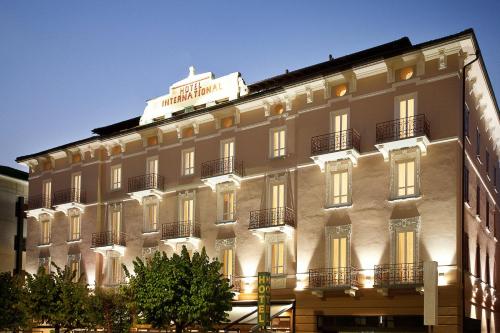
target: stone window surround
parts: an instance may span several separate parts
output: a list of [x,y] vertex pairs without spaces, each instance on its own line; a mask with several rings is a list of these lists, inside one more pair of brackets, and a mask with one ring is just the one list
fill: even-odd
[[[344,160],[334,161],[327,163],[325,175],[326,179],[325,199],[325,208],[347,207],[352,205],[352,162],[348,159]],[[347,169],[348,175],[348,198],[347,203],[333,204],[333,185],[332,172],[339,171],[343,171]]]
[[346,257],[346,263],[349,268],[351,264],[351,251],[350,247],[351,243],[352,225],[347,223],[346,225],[334,226],[325,226],[325,238],[327,247],[326,252],[325,265],[326,269],[331,267],[332,258],[331,247],[331,242],[336,238],[347,237],[347,250]]
[[[391,151],[390,156],[390,200],[395,200],[409,198],[419,197],[421,194],[420,178],[421,174],[420,167],[420,157],[421,155],[420,148],[416,147],[406,148]],[[415,160],[415,190],[413,195],[407,196],[397,196],[397,172],[396,164],[401,161],[405,161],[406,160]]]
[[389,223],[390,239],[390,263],[395,265],[396,261],[396,250],[397,234],[398,232],[411,231],[415,232],[414,243],[414,263],[418,263],[420,258],[419,253],[420,230],[421,224],[421,216],[415,216],[415,217],[399,219],[391,219]]

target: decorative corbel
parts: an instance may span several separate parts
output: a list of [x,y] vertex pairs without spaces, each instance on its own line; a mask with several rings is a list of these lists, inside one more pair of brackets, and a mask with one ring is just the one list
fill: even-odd
[[306,90],[306,99],[307,103],[312,103],[313,101],[313,93],[311,88],[309,87],[307,87]]
[[327,80],[325,80],[323,81],[324,93],[324,98],[327,99],[331,97],[331,90],[329,84]]
[[198,123],[193,123],[192,127],[193,127],[194,134],[197,135],[199,132],[199,127]]
[[421,76],[425,74],[425,61],[423,56],[419,56],[417,60],[416,67],[416,74],[417,76]]
[[270,114],[270,103],[266,102],[263,103],[265,115],[267,118]]
[[394,70],[392,65],[388,65],[387,63],[387,83],[393,83],[395,81]]
[[355,73],[352,73],[348,82],[349,84],[349,89],[348,93],[351,93],[356,91],[357,89],[357,78]]
[[287,94],[284,98],[285,107],[285,111],[291,111],[292,107],[291,99]]
[[238,109],[236,109],[234,116],[234,120],[235,124],[239,124],[240,122],[240,110]]
[[438,60],[439,66],[439,70],[443,70],[447,68],[447,57],[444,50],[440,50],[439,53],[439,62]]
[[178,140],[179,138],[180,140],[182,136],[182,132],[180,126],[178,126],[176,128]]

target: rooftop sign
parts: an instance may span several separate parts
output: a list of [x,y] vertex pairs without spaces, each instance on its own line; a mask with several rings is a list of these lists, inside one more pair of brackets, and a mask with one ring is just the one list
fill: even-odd
[[239,73],[236,72],[219,78],[215,78],[213,73],[209,72],[200,74],[195,74],[194,67],[190,66],[189,73],[187,78],[177,82],[170,86],[169,93],[147,101],[147,105],[140,120],[140,125],[147,124],[159,119],[168,118],[175,112],[183,110],[188,110],[197,106],[208,106],[215,105],[217,101],[233,100],[245,95],[248,93],[248,89]]

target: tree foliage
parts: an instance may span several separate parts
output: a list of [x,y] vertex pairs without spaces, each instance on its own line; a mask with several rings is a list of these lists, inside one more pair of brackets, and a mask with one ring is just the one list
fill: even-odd
[[26,303],[30,317],[39,322],[45,322],[54,326],[56,333],[62,328],[67,332],[73,329],[91,327],[95,325],[93,313],[94,309],[87,285],[83,281],[83,275],[79,277],[78,283],[74,281],[76,272],[72,271],[70,267],[66,266],[62,269],[53,263],[56,271],[49,274],[45,273],[44,269],[40,268],[37,274],[32,275],[28,275],[26,285],[27,291],[27,295]]
[[133,318],[130,301],[128,296],[123,289],[112,290],[96,289],[95,294],[95,304],[98,323],[109,333],[123,333],[128,332],[132,324]]
[[206,329],[211,329],[213,325],[227,320],[227,312],[232,309],[231,301],[233,297],[228,280],[224,278],[220,272],[221,264],[216,260],[211,261],[208,257],[204,248],[200,253],[195,252],[191,259],[186,247],[182,247],[181,255],[175,254],[169,259],[165,253],[156,252],[152,259],[145,262],[138,258],[133,262],[135,275],[131,275],[124,266],[126,274],[129,279],[131,293],[137,307],[137,311],[144,320],[156,328],[167,328],[173,323],[177,333],[182,332],[185,328],[196,326]]
[[18,330],[20,327],[24,327],[27,322],[26,311],[21,300],[24,298],[24,291],[23,287],[24,279],[20,276],[12,276],[9,272],[0,273],[0,329]]

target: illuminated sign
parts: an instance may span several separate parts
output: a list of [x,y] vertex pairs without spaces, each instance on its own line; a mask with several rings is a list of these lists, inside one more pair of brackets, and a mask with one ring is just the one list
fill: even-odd
[[270,323],[270,310],[271,288],[271,276],[269,272],[259,272],[258,275],[258,324],[260,328],[265,329]]
[[239,73],[236,72],[216,79],[211,72],[199,74],[195,74],[194,68],[190,66],[190,71],[188,77],[173,84],[169,89],[169,93],[158,97],[148,101],[143,115],[140,120],[141,125],[153,122],[158,119],[170,118],[174,112],[185,110],[191,110],[197,106],[209,106],[214,105],[218,102],[234,100],[248,93],[248,89]]

